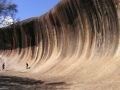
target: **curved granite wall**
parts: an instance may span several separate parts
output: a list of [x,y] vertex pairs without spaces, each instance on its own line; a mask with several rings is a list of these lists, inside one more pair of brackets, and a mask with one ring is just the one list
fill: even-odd
[[120,57],[120,45],[119,41],[120,41],[119,35],[118,18],[116,6],[114,0],[62,0],[59,4],[43,16],[39,17],[35,17],[15,24],[8,27],[2,28],[0,30],[0,53],[1,65],[5,64],[5,70],[1,71],[1,75],[11,75],[23,77],[27,77],[41,80],[50,81],[62,81],[66,82],[75,81],[83,81],[85,82],[93,80],[97,80],[105,77],[103,76],[108,76],[115,72],[119,68],[120,64],[119,55]]

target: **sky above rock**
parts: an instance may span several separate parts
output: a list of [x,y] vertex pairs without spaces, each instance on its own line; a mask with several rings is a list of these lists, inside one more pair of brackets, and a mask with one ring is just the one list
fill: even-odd
[[17,4],[18,8],[17,6],[18,12],[16,16],[18,18],[21,20],[22,20],[33,17],[38,16],[40,16],[46,13],[47,12],[60,2],[60,0],[10,0],[14,3]]

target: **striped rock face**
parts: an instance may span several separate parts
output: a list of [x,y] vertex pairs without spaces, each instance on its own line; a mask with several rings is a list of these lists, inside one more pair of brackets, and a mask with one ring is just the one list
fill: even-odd
[[59,82],[93,82],[100,81],[105,80],[103,81],[110,80],[118,80],[120,71],[119,69],[120,65],[120,39],[119,35],[120,35],[118,19],[118,15],[115,0],[62,0],[59,4],[43,16],[31,18],[25,21],[19,22],[14,25],[0,29],[0,59],[1,69],[4,69],[0,73],[0,75],[14,76],[25,77],[40,80],[52,82],[56,81]]

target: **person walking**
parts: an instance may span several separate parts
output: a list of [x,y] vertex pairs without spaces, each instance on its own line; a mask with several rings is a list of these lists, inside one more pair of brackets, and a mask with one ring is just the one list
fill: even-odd
[[27,62],[26,64],[26,69],[30,69],[30,68]]
[[3,63],[2,66],[2,70],[6,69],[5,68],[5,63]]

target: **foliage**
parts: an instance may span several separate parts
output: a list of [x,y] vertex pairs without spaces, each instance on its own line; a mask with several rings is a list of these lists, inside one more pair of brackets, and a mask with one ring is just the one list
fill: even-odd
[[[8,25],[14,22],[15,20],[15,15],[17,11],[16,7],[17,9],[17,5],[8,1],[9,0],[0,0],[0,25],[6,26],[7,25]],[[8,22],[7,23],[7,21],[8,21]],[[10,23],[9,22],[10,20]]]

